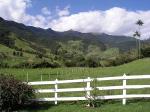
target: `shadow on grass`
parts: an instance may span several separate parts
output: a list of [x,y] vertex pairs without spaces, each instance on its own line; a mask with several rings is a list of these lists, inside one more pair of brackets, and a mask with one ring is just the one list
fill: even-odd
[[[33,102],[32,104],[21,107],[19,110],[25,112],[23,111],[31,112],[44,111],[49,109],[54,106],[57,106],[53,104],[55,103],[53,102]],[[116,104],[120,103],[121,106],[122,104],[122,100],[103,100],[99,101],[100,105],[97,107],[99,107],[110,104]],[[87,106],[85,105],[89,102],[85,101],[73,101],[71,102],[61,102],[57,105],[81,105],[85,107]],[[140,102],[150,102],[150,99],[135,99],[133,100],[127,100],[127,105],[128,105]]]
[[141,102],[150,102],[150,98],[140,98],[138,99],[134,99],[130,100],[132,99],[128,100],[127,99],[127,104],[129,104]]
[[28,112],[28,111],[32,112],[33,111],[34,112],[42,110],[42,111],[47,110],[53,106],[55,105],[51,103],[53,102],[32,102],[31,104],[27,104],[24,106],[20,107],[20,109],[18,110],[23,111],[27,111]]

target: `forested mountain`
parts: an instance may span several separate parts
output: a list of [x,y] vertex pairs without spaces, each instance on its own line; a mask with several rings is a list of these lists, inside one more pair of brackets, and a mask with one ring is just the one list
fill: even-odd
[[[3,18],[0,18],[0,62],[2,66],[10,65],[13,63],[12,67],[28,66],[35,67],[46,66],[50,67],[67,66],[90,66],[94,67],[99,66],[108,66],[114,64],[114,60],[123,56],[124,53],[132,54],[131,59],[135,58],[136,52],[134,49],[136,48],[136,39],[135,39],[131,37],[110,35],[102,33],[102,34],[87,33],[83,33],[71,30],[63,32],[56,32],[49,28],[50,29],[43,29],[30,26],[27,26],[23,24],[17,23],[13,21],[4,20]],[[143,45],[144,43],[148,44],[150,42],[148,41],[144,42],[143,40]],[[120,64],[123,62],[119,62]],[[130,52],[133,51],[135,52]]]
[[64,32],[59,32],[53,31],[53,30],[49,28],[50,29],[43,29],[30,26],[26,26],[23,24],[17,23],[12,21],[8,21],[1,18],[0,19],[0,31],[2,32],[7,31],[15,33],[17,36],[26,40],[34,42],[45,46],[49,48],[53,49],[53,47],[55,47],[57,41],[64,42],[68,41],[69,40],[82,40],[83,43],[85,43],[85,47],[90,44],[98,45],[102,49],[106,49],[106,45],[108,47],[117,47],[121,49],[122,50],[128,50],[134,47],[135,47],[135,39],[130,37],[122,36],[116,36],[104,34],[98,34],[86,33],[82,33],[75,31],[71,30]]

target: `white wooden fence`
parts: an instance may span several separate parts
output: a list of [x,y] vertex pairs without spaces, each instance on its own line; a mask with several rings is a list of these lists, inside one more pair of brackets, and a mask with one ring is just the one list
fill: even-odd
[[[135,89],[150,88],[150,85],[127,85],[127,80],[140,79],[150,79],[150,75],[142,75],[126,76],[126,74],[122,75],[124,76],[109,77],[97,78],[93,79],[89,77],[86,79],[67,80],[57,80],[57,79],[54,81],[46,81],[32,82],[28,82],[28,85],[33,85],[31,86],[40,85],[54,85],[55,88],[53,89],[37,89],[36,92],[39,93],[54,93],[55,95],[55,97],[51,98],[44,98],[34,99],[37,101],[54,101],[56,105],[58,101],[72,101],[87,100],[90,96],[90,92],[94,89],[91,87],[91,83],[93,80],[102,81],[118,80],[122,80],[122,85],[120,86],[106,86],[96,87],[97,89],[101,91],[102,90],[122,90],[122,94],[120,95],[112,95],[96,96],[96,99],[103,99],[101,100],[110,99],[120,99],[122,100],[122,104],[125,105],[126,103],[126,99],[133,98],[150,98],[150,94],[127,94],[127,89]],[[58,93],[63,92],[82,92],[80,91],[85,91],[86,93],[86,95],[82,97],[58,97]],[[59,83],[60,84],[75,83],[82,83],[86,83],[87,86],[82,88],[68,88],[62,89],[58,88]]]

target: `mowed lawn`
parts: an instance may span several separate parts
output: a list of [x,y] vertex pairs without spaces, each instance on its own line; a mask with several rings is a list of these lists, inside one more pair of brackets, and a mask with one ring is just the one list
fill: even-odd
[[[0,69],[0,73],[7,74],[11,74],[15,76],[17,78],[23,81],[27,81],[27,76],[28,74],[29,81],[40,81],[42,75],[42,80],[46,81],[47,80],[54,80],[57,78],[58,80],[62,80],[75,79],[91,77],[91,78],[98,77],[105,77],[122,75],[125,73],[129,75],[146,75],[150,74],[150,58],[144,58],[146,59],[142,59],[134,61],[130,63],[119,66],[114,67],[94,68],[59,68],[53,69],[49,68],[37,69],[11,69],[13,68],[5,69]],[[150,100],[145,101],[141,100],[137,101],[131,100],[133,102],[128,102],[127,106],[122,106],[121,101],[114,102],[108,103],[103,104],[101,107],[95,108],[91,108],[85,107],[85,103],[80,102],[74,103],[67,103],[69,102],[64,103],[58,102],[60,103],[56,106],[52,106],[48,104],[45,105],[35,106],[35,108],[26,108],[25,111],[38,112],[148,112],[150,109]],[[139,94],[143,93],[150,94],[150,89],[144,89],[140,90],[130,90],[126,92],[129,94]],[[127,84],[149,84],[150,86],[150,80],[136,80],[132,81],[127,81]],[[87,86],[85,85],[81,83],[82,84],[75,84],[77,85],[72,84],[60,85],[59,88],[67,88],[80,87]],[[82,96],[86,93],[75,93],[77,94],[71,93],[67,93],[69,94],[63,93],[58,95],[63,96]],[[100,85],[115,85],[122,84],[122,82],[116,81],[111,81],[113,82],[108,82],[100,83]],[[118,90],[116,91],[109,92],[109,94],[122,94],[122,91]],[[42,95],[38,95],[41,97],[49,97],[54,95],[52,94],[46,94]],[[52,88],[50,87],[52,86],[48,85],[44,87],[39,87],[42,88]],[[107,94],[107,92],[101,92],[100,95]]]

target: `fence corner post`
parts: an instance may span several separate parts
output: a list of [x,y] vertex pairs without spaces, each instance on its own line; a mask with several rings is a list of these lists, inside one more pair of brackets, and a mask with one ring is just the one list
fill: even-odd
[[126,105],[126,74],[124,72],[123,79],[123,95],[122,104],[125,105]]
[[56,106],[58,102],[57,101],[58,96],[57,92],[58,86],[58,79],[56,79],[55,82],[55,104]]
[[86,95],[87,99],[90,98],[90,87],[91,89],[90,85],[90,81],[91,83],[90,77],[86,78],[89,79],[87,81],[87,85],[86,90],[87,88],[86,92],[87,91]]

